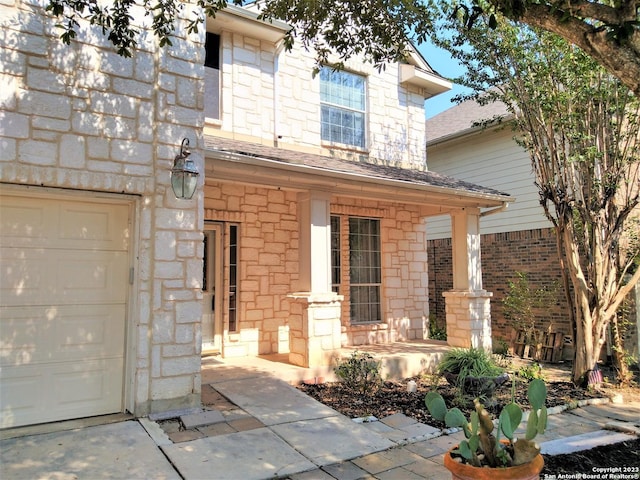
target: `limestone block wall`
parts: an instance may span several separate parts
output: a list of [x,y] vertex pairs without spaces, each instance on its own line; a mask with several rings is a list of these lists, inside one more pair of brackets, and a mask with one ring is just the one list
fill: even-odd
[[180,406],[199,404],[200,380],[200,337],[202,250],[202,187],[191,201],[177,200],[171,191],[169,172],[183,138],[190,138],[194,159],[203,172],[202,157],[199,152],[203,119],[203,35],[186,38],[179,25],[173,47],[160,50],[151,35],[143,35],[132,58],[120,57],[99,30],[82,24],[77,38],[67,47],[58,38],[59,32],[37,1],[3,1],[0,7],[0,180],[5,183],[66,189],[84,192],[88,199],[96,192],[110,193],[117,199],[125,193],[135,212],[135,222],[131,225],[133,282],[129,293],[127,379],[125,407],[137,415]]
[[[219,182],[208,178],[205,188],[205,220],[239,224],[240,248],[239,258],[240,270],[238,331],[228,332],[228,319],[225,318],[224,356],[276,353],[286,353],[282,336],[287,331],[292,342],[306,338],[304,302],[287,297],[291,293],[299,291],[299,229],[297,213],[297,192]],[[428,323],[427,271],[424,222],[418,206],[335,197],[331,205],[331,215],[342,215],[346,226],[349,215],[381,218],[383,277],[382,296],[383,322],[379,324],[351,325],[349,317],[348,235],[342,235],[343,257],[343,285],[339,294],[345,297],[341,307],[342,345],[388,343],[393,341],[426,338]]]
[[221,34],[221,117],[214,128],[236,139],[263,139],[273,141],[275,76],[274,78],[276,45],[237,33],[227,31]]
[[381,219],[382,253],[382,308],[383,322],[378,324],[350,324],[349,300],[348,241],[346,233],[341,236],[342,246],[342,286],[339,293],[345,297],[342,308],[342,317],[343,345],[359,345],[391,342],[427,338],[429,309],[428,300],[428,275],[424,219],[418,206],[395,204],[390,202],[357,200],[339,197],[332,205],[332,214],[343,215],[342,231],[347,232],[348,224],[346,219],[350,216],[361,216]]
[[298,245],[299,231],[297,213],[297,193],[290,191],[222,183],[207,179],[205,191],[205,220],[239,224],[239,257],[238,330],[230,333],[228,318],[224,318],[224,356],[237,356],[253,354],[286,353],[287,344],[282,337],[289,329],[292,315],[301,315],[300,311],[292,312],[291,299],[286,296],[298,289]]
[[379,162],[415,168],[426,168],[424,97],[419,90],[399,85],[398,64],[391,64],[380,73],[371,65],[355,59],[345,62],[345,69],[367,77],[368,149],[360,152],[356,149],[342,150],[323,147],[321,138],[319,77],[313,78],[312,71],[316,65],[314,54],[305,50],[298,44],[289,52],[268,42],[230,32],[223,32],[221,37],[222,113],[220,121],[208,123],[205,133],[317,153],[338,156],[359,161]]

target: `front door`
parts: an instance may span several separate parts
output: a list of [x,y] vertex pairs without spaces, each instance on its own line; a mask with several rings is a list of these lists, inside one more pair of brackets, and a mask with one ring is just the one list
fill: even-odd
[[223,266],[223,244],[222,240],[223,230],[223,225],[218,223],[205,223],[204,238],[203,285],[203,306],[202,329],[202,354],[221,353],[222,341],[222,310],[223,288],[222,278]]

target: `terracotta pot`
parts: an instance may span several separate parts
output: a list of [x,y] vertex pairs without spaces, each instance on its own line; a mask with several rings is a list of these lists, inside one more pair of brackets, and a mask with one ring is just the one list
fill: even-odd
[[544,465],[544,458],[539,454],[529,463],[522,465],[512,467],[500,468],[495,468],[477,467],[470,465],[457,462],[451,457],[451,450],[444,455],[444,466],[452,473],[452,480],[539,480],[539,475]]

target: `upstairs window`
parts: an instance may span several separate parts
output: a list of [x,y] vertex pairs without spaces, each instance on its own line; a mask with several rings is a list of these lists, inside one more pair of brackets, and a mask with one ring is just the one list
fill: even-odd
[[221,96],[220,91],[220,35],[206,32],[205,53],[205,96],[204,105],[205,117],[215,119],[220,119],[220,100]]
[[339,144],[364,149],[366,144],[365,132],[366,116],[366,106],[365,77],[348,72],[334,70],[330,67],[323,67],[320,71],[321,128],[321,137],[323,141],[332,144]]

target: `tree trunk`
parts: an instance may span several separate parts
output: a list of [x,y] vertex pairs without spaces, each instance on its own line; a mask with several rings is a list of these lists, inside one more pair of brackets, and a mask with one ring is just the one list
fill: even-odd
[[612,319],[611,326],[613,341],[613,364],[616,371],[617,378],[621,384],[626,385],[630,382],[630,374],[628,364],[627,366],[624,344],[623,334],[618,316],[617,315]]

